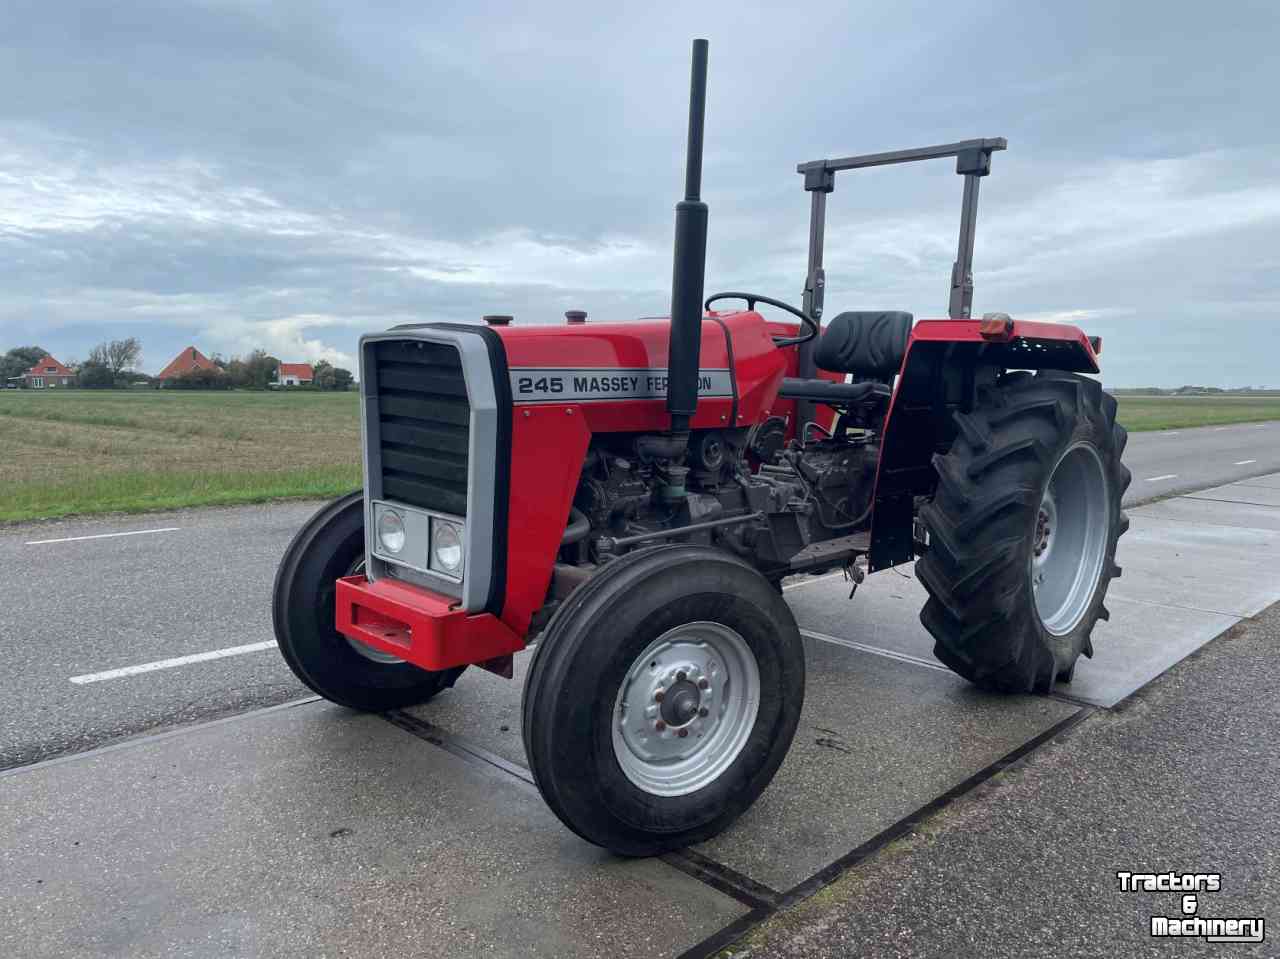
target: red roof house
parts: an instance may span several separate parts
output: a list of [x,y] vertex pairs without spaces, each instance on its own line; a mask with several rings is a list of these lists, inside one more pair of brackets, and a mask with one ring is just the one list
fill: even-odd
[[50,355],[45,355],[39,362],[15,379],[21,381],[20,385],[27,388],[38,389],[64,387],[72,384],[76,377],[75,373]]
[[162,381],[179,377],[198,370],[215,370],[219,368],[193,346],[189,346],[178,354],[155,378]]
[[273,385],[280,386],[292,386],[310,384],[314,378],[314,369],[309,363],[289,363],[281,362],[278,367],[276,379]]

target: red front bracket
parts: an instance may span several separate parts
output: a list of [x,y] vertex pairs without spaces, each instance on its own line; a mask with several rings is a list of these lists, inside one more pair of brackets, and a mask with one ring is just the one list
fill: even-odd
[[525,642],[501,620],[489,613],[470,615],[459,609],[450,609],[455,600],[397,580],[386,579],[370,582],[361,574],[338,579],[336,587],[336,628],[350,638],[399,657],[422,668],[435,671],[462,665],[475,664],[514,653],[524,648]]

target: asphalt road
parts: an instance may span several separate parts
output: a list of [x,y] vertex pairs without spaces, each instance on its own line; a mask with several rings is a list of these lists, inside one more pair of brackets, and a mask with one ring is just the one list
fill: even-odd
[[1280,462],[1280,421],[1130,434],[1124,461],[1133,473],[1133,482],[1125,499],[1126,505],[1239,480],[1272,472]]
[[[0,634],[7,649],[0,680],[0,769],[84,750],[144,732],[206,720],[307,695],[271,647],[270,592],[276,565],[293,533],[318,504],[290,503],[6,527],[0,534]],[[1124,460],[1135,475],[1128,503],[1280,471],[1280,422],[1132,435]],[[174,667],[91,679],[84,678],[165,660],[256,644],[263,648]]]

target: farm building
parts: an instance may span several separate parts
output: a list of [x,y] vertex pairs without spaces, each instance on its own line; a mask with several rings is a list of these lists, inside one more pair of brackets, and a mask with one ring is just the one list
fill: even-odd
[[156,377],[156,381],[164,381],[176,378],[198,370],[214,370],[219,369],[216,365],[193,346],[189,346],[180,352]]
[[289,363],[281,362],[278,367],[276,380],[271,385],[276,386],[294,386],[311,384],[314,378],[314,369],[309,363]]
[[63,387],[74,385],[76,374],[50,355],[45,355],[38,363],[19,376],[12,379],[23,388],[40,389]]

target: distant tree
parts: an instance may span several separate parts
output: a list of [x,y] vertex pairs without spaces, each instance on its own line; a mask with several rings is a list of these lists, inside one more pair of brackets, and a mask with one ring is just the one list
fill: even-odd
[[116,386],[116,376],[108,366],[93,359],[93,355],[91,352],[91,358],[80,366],[77,376],[77,385],[85,389],[110,389]]
[[211,355],[210,360],[221,370],[226,371],[229,365],[227,361],[220,352],[216,352]]
[[184,390],[225,390],[233,387],[229,376],[220,369],[195,369],[168,381],[168,388]]
[[87,362],[107,367],[115,375],[136,366],[141,357],[141,342],[135,337],[130,337],[120,340],[104,341],[93,348]]
[[321,360],[313,365],[313,375],[312,384],[315,388],[325,390],[330,390],[334,388],[335,382],[334,366],[325,360]]
[[352,373],[348,370],[337,367],[325,360],[320,360],[313,365],[313,386],[318,389],[344,391],[349,388],[354,379]]
[[[88,389],[127,388],[142,375],[132,372],[132,368],[139,362],[141,355],[141,343],[135,336],[119,340],[105,341],[93,347],[81,370],[80,385]],[[102,370],[108,373],[112,382],[107,382]]]
[[247,388],[252,385],[250,372],[246,363],[238,357],[233,357],[227,364],[225,371],[233,388]]
[[0,385],[11,378],[19,376],[26,372],[48,354],[46,350],[38,346],[19,346],[11,349],[0,358]]
[[279,362],[278,358],[271,356],[261,349],[257,349],[248,354],[243,360],[246,371],[246,387],[256,389],[265,389],[275,380]]

